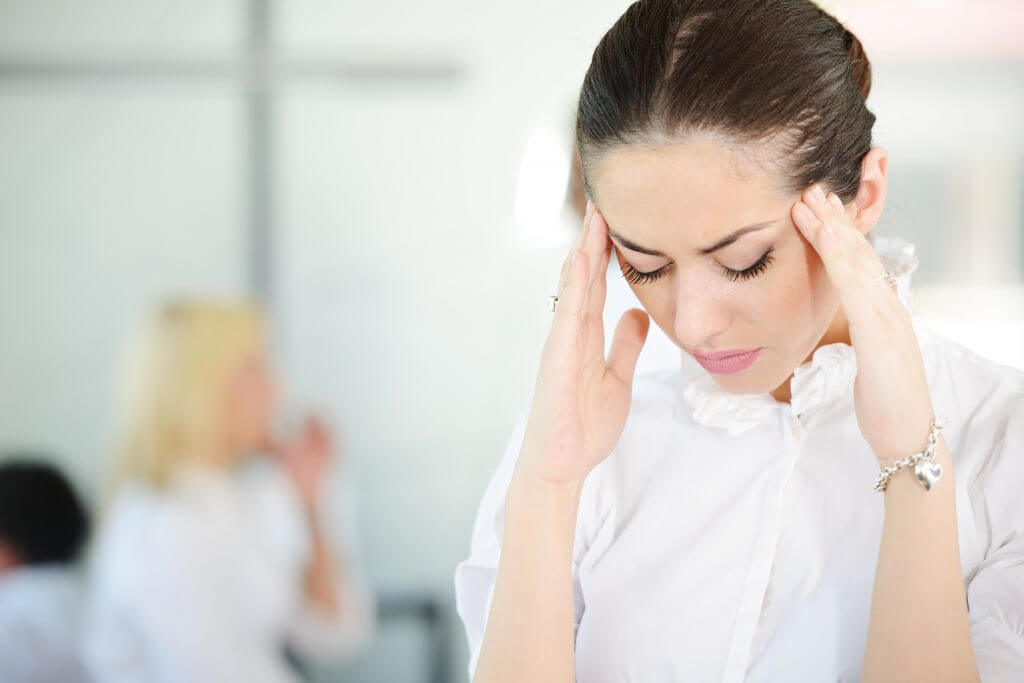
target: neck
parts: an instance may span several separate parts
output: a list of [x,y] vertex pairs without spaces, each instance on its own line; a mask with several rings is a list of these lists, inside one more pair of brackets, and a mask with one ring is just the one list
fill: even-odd
[[[805,358],[801,364],[811,359],[815,351],[822,346],[839,342],[850,344],[849,327],[845,314],[841,306],[839,306],[833,318],[825,332]],[[791,402],[791,381],[793,377],[792,373],[785,381],[770,393],[777,401],[787,403]]]

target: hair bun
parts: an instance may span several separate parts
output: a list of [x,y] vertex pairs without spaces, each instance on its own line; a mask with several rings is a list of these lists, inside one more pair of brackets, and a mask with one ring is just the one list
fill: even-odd
[[851,63],[854,79],[862,96],[866,99],[870,91],[872,82],[870,62],[859,39],[850,31],[842,26],[844,44]]

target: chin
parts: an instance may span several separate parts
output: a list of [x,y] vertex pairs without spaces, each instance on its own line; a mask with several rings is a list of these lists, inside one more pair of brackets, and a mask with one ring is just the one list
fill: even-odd
[[792,372],[760,365],[769,360],[764,352],[755,364],[745,371],[733,374],[724,374],[710,373],[719,386],[727,392],[737,394],[757,394],[770,393],[786,382]]
[[770,391],[778,385],[769,387],[768,384],[762,381],[747,380],[731,375],[723,375],[711,374],[718,385],[724,390],[730,393],[739,394],[758,394]]

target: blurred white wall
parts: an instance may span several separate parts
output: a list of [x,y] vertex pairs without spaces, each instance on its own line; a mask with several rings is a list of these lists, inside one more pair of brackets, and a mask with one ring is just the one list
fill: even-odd
[[[545,308],[574,225],[556,193],[524,189],[535,172],[563,178],[576,91],[596,41],[628,3],[611,1],[419,2],[340,3],[323,0],[281,0],[270,5],[270,62],[240,60],[248,41],[246,0],[0,0],[0,446],[38,447],[57,453],[86,492],[95,492],[109,443],[110,387],[118,344],[141,315],[168,293],[244,293],[254,286],[252,206],[269,210],[268,280],[279,364],[295,409],[319,407],[345,432],[349,456],[351,509],[360,559],[378,587],[424,591],[449,602],[453,567],[466,553],[475,506],[518,413],[527,408],[549,316]],[[1024,366],[1024,211],[1024,139],[1018,125],[1024,108],[1024,53],[993,38],[956,49],[955,20],[928,45],[908,52],[889,30],[890,12],[946,14],[990,4],[949,1],[941,6],[853,1],[830,3],[863,39],[876,71],[869,105],[878,116],[876,139],[890,150],[890,202],[880,230],[918,243],[921,310],[945,330],[999,360]],[[411,629],[383,635],[380,651],[357,669],[320,672],[324,680],[424,680],[426,648]],[[265,203],[251,201],[252,123],[246,73],[266,76],[270,192]],[[452,621],[453,681],[465,670],[461,628]],[[982,24],[974,31],[1016,31],[1005,23]],[[537,162],[520,172],[529,145]],[[434,67],[448,76],[420,77]]]

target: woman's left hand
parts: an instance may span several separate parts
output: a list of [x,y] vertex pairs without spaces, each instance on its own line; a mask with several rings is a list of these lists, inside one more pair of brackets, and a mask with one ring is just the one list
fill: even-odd
[[857,362],[857,373],[854,385],[854,401],[859,429],[883,467],[924,448],[934,413],[920,349],[909,313],[899,299],[895,285],[876,277],[886,271],[874,249],[854,223],[855,208],[845,208],[837,195],[816,184],[805,190],[792,209],[794,223],[819,254],[833,285],[837,288],[841,305],[848,321],[850,338]]
[[310,416],[305,419],[300,434],[281,448],[280,456],[286,469],[291,476],[303,501],[308,507],[316,506],[319,490],[319,486],[331,461],[333,448],[330,432],[319,418]]

